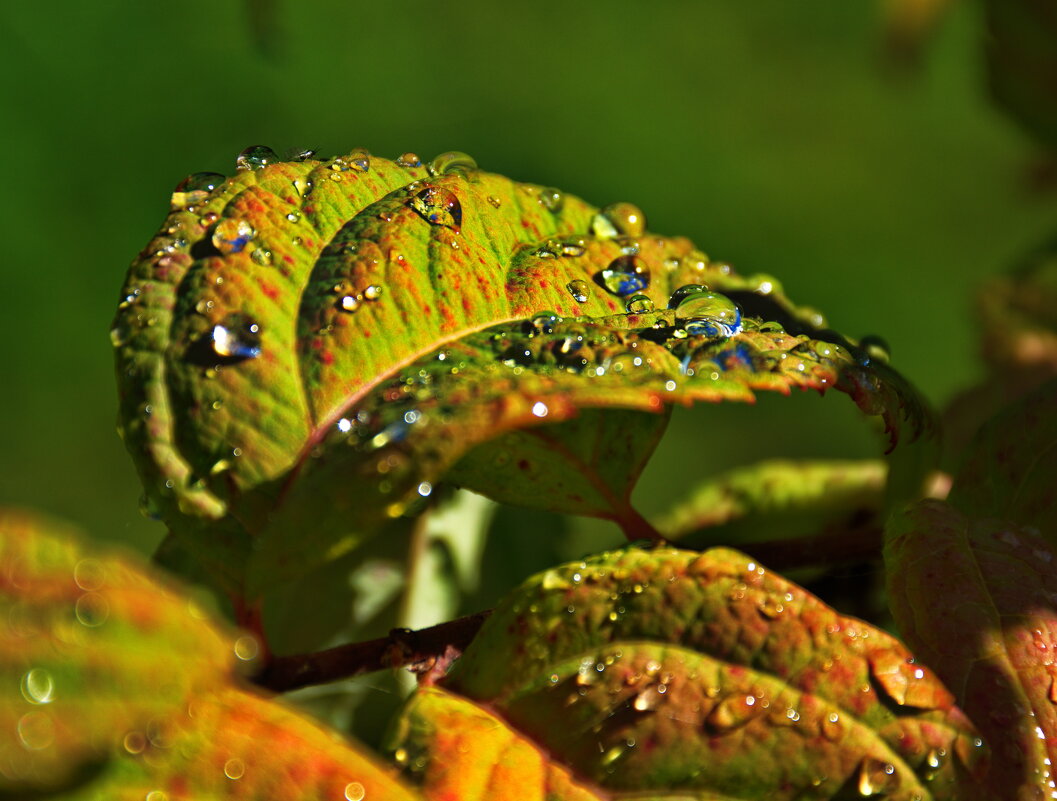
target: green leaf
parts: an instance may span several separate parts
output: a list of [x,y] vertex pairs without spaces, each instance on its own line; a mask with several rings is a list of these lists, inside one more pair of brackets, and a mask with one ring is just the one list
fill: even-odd
[[[601,212],[574,197],[478,171],[467,156],[447,154],[424,168],[408,158],[393,162],[358,152],[334,159],[279,163],[266,148],[242,155],[236,177],[193,176],[173,194],[173,210],[160,233],[131,267],[114,328],[124,434],[154,507],[191,553],[231,595],[242,593],[240,567],[254,550],[252,596],[270,584],[355,547],[388,517],[408,512],[408,505],[453,470],[451,480],[505,501],[615,519],[634,535],[650,532],[626,499],[663,428],[670,403],[752,401],[754,391],[836,387],[849,393],[866,413],[883,415],[891,440],[912,439],[931,424],[924,402],[898,375],[831,330],[818,313],[793,306],[769,276],[740,277],[724,264],[710,261],[686,239],[646,235],[641,211],[622,203]],[[676,288],[706,282],[720,296],[698,295],[679,310],[666,309]],[[645,295],[625,314],[625,304],[638,289]],[[741,305],[745,329],[739,330],[732,301]],[[535,317],[547,309],[564,318]]]
[[550,570],[529,580],[498,607],[444,682],[446,688],[486,705],[584,778],[613,791],[664,792],[675,790],[742,798],[840,797],[850,791],[904,798],[954,798],[964,769],[977,774],[985,762],[974,730],[941,683],[894,638],[862,621],[842,616],[800,588],[734,551],[716,548],[701,554],[667,549],[652,551],[629,549]]
[[881,510],[887,470],[882,461],[800,461],[772,460],[724,473],[703,483],[690,497],[670,512],[657,526],[668,539],[705,544],[742,543],[778,537],[788,539],[817,534],[830,526],[839,526],[864,513],[876,514]]
[[1054,490],[1054,477],[1057,473],[1057,417],[1053,414],[1057,405],[1057,380],[1051,380],[1002,412],[981,429],[971,446],[949,497],[950,504],[971,518],[995,517],[1039,528],[1051,544],[1057,541],[1057,496]]
[[63,799],[136,800],[245,798],[263,801],[279,798],[360,799],[367,797],[410,801],[415,797],[370,757],[298,713],[243,688],[232,669],[237,660],[252,660],[258,647],[252,638],[236,635],[209,622],[203,610],[166,581],[146,572],[133,558],[93,552],[79,546],[65,527],[6,511],[0,517],[0,689],[0,798],[15,798],[60,793]]
[[1057,757],[1057,671],[1053,654],[1057,644],[1057,579],[1053,573],[1054,549],[1033,530],[1008,521],[960,512],[953,504],[925,500],[890,521],[886,545],[890,606],[902,632],[927,665],[935,669],[957,696],[960,704],[978,725],[996,754],[988,781],[998,798],[1045,797],[1051,793],[1052,763]]
[[570,771],[488,710],[437,687],[424,687],[411,697],[398,722],[390,750],[398,764],[402,764],[421,786],[423,797],[430,801],[452,799],[463,801],[591,801],[608,798],[573,778]]

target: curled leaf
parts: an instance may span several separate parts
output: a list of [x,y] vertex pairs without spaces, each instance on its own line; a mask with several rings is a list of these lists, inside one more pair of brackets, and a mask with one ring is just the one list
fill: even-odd
[[613,791],[659,792],[676,788],[747,798],[794,798],[806,792],[832,798],[858,786],[877,787],[896,797],[954,798],[959,778],[958,758],[974,773],[983,769],[975,732],[942,684],[895,639],[859,620],[843,617],[809,594],[734,551],[716,548],[701,555],[683,551],[631,549],[552,569],[531,579],[498,607],[443,684],[490,707],[581,775]]

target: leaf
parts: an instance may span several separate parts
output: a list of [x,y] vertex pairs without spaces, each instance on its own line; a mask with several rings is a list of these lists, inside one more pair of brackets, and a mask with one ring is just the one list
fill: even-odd
[[[358,151],[333,159],[279,163],[266,148],[245,151],[236,177],[192,176],[173,194],[173,212],[130,271],[114,327],[124,434],[151,500],[170,528],[233,596],[242,593],[238,568],[254,550],[253,593],[304,570],[303,559],[325,560],[350,549],[454,469],[451,480],[503,500],[619,520],[633,535],[649,532],[626,498],[665,425],[661,414],[671,402],[752,400],[754,391],[834,387],[849,393],[866,413],[883,415],[893,446],[905,426],[910,440],[932,425],[924,402],[898,375],[823,325],[820,314],[793,306],[770,276],[742,277],[699,252],[687,239],[646,235],[641,211],[624,203],[599,211],[574,197],[479,171],[463,154],[446,154],[425,167],[409,156],[393,162]],[[674,289],[704,282],[727,297],[698,296],[699,316],[666,309]],[[625,302],[638,290],[649,297],[625,314]],[[740,304],[745,329],[737,334],[736,312],[730,300]]]
[[1057,46],[1057,17],[1049,3],[1036,0],[988,0],[986,7],[988,27],[987,54],[991,90],[999,104],[1027,130],[1048,147],[1053,148],[1057,142],[1057,115],[1053,112],[1057,104]]
[[1032,393],[1003,411],[982,428],[970,448],[949,496],[950,504],[971,518],[994,517],[1041,529],[1043,536],[1052,543],[1057,542],[1057,496],[1054,492],[1054,477],[1057,473],[1057,418],[1053,413],[1057,405],[1057,380],[1050,380]]
[[585,779],[617,792],[678,791],[744,798],[842,797],[842,792],[887,793],[887,797],[954,798],[963,767],[978,774],[985,762],[974,731],[945,688],[893,637],[859,620],[843,617],[809,594],[734,551],[716,548],[701,554],[683,551],[627,549],[550,570],[529,580],[498,607],[444,682],[446,688],[487,706]]
[[1057,578],[1053,573],[1054,549],[1031,529],[992,517],[973,516],[941,501],[923,501],[890,521],[886,546],[890,602],[901,631],[922,658],[949,685],[996,752],[989,783],[998,798],[1048,797],[1052,789],[1052,762],[1057,756],[1057,667],[1054,663],[1054,650],[1057,646]]
[[734,469],[708,480],[695,490],[692,496],[672,510],[657,526],[668,539],[712,544],[746,542],[777,535],[784,539],[816,534],[828,526],[838,526],[865,512],[876,514],[881,509],[887,469],[880,460],[848,461],[800,461],[770,460],[743,468]]
[[411,698],[401,714],[390,750],[398,764],[403,764],[421,785],[423,797],[430,801],[452,799],[463,801],[595,801],[605,797],[571,776],[570,771],[487,710],[437,687],[423,687]]
[[75,543],[67,528],[6,511],[0,518],[0,698],[0,797],[15,798],[58,791],[63,799],[195,799],[364,798],[411,799],[415,797],[374,760],[301,715],[242,688],[232,669],[236,658],[251,660],[257,647],[252,638],[236,636],[209,623],[204,612],[165,581],[148,574],[134,559],[87,551]]

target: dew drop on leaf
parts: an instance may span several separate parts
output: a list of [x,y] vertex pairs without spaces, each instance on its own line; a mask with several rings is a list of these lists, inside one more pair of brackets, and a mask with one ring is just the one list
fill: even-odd
[[255,145],[247,148],[238,155],[236,161],[236,169],[244,171],[254,171],[262,169],[271,164],[275,163],[279,160],[276,154],[271,148],[259,145]]
[[408,201],[408,205],[420,216],[432,225],[447,227],[457,232],[461,229],[462,213],[461,205],[457,197],[450,191],[441,187],[427,186]]
[[354,149],[344,158],[351,169],[360,172],[367,172],[370,168],[370,153],[364,148],[360,147]]
[[246,245],[256,237],[256,231],[248,221],[232,218],[226,218],[217,224],[212,235],[212,243],[219,252],[225,255],[242,252]]
[[353,313],[358,310],[360,303],[359,299],[355,296],[351,295],[345,295],[338,300],[338,307],[342,312]]
[[467,154],[459,151],[448,151],[435,157],[427,166],[430,175],[435,176],[476,170],[478,166],[475,160]]
[[55,732],[54,722],[49,714],[42,711],[34,711],[25,714],[18,720],[17,731],[23,746],[28,750],[41,750],[48,747],[54,742]]
[[364,785],[359,782],[350,782],[345,786],[344,795],[346,801],[361,801],[365,798],[366,792]]
[[628,313],[639,314],[648,313],[654,311],[654,304],[651,298],[647,295],[641,293],[637,293],[628,298],[626,305],[626,310]]
[[258,247],[251,252],[251,259],[257,264],[261,266],[271,266],[273,262],[273,257],[271,251]]
[[560,190],[552,187],[548,187],[540,190],[538,196],[540,204],[544,206],[547,210],[553,213],[557,213],[561,211],[564,203],[564,196]]
[[240,313],[227,316],[221,323],[214,326],[211,333],[211,346],[215,355],[228,363],[232,363],[258,357],[261,352],[260,326]]
[[97,592],[86,592],[79,597],[75,605],[75,614],[78,621],[87,628],[95,628],[104,624],[109,616],[109,603],[103,595]]
[[598,239],[610,239],[620,236],[639,236],[643,234],[646,228],[646,221],[643,212],[636,206],[630,203],[620,202],[608,205],[592,218],[591,231]]
[[859,358],[860,363],[864,366],[868,366],[873,363],[887,364],[890,360],[890,348],[888,344],[882,337],[875,335],[868,335],[861,338],[859,342],[859,347],[861,351]]
[[179,183],[172,193],[171,200],[172,209],[182,209],[204,201],[213,190],[225,181],[226,177],[217,173],[207,172],[193,173]]
[[574,299],[579,303],[584,303],[588,301],[590,294],[590,288],[587,282],[581,279],[577,279],[568,283],[566,287]]
[[698,291],[685,293],[675,307],[675,318],[677,325],[681,325],[690,335],[704,335],[714,337],[731,337],[742,330],[741,314],[736,304],[724,295],[703,289]]
[[364,289],[363,295],[366,300],[370,301],[374,301],[380,298],[383,292],[382,286],[378,285],[370,285]]
[[259,645],[255,637],[249,635],[245,635],[238,638],[234,645],[234,651],[237,658],[243,661],[250,661],[256,658],[259,652]]
[[99,560],[92,558],[86,558],[79,561],[74,567],[74,580],[78,587],[85,591],[100,590],[105,583],[106,577],[105,568]]
[[610,292],[621,297],[626,297],[646,289],[649,284],[649,271],[635,255],[623,255],[613,260],[606,269],[602,270],[598,275],[601,284]]
[[224,767],[224,773],[227,778],[231,780],[240,780],[245,773],[245,764],[240,758],[231,758],[226,761]]
[[857,775],[856,786],[860,795],[864,797],[872,797],[888,794],[898,786],[899,779],[893,764],[869,757],[865,757],[860,764]]
[[765,712],[764,708],[753,695],[739,695],[726,696],[715,705],[706,718],[705,723],[709,730],[716,734],[725,734],[748,723]]
[[553,333],[555,326],[561,322],[562,318],[552,311],[548,310],[536,313],[528,322],[528,333],[535,334],[549,334]]
[[924,669],[897,654],[878,650],[869,656],[870,672],[875,682],[892,701],[901,706],[909,706],[924,709],[930,709],[936,706],[935,692],[926,678]]
[[422,166],[422,162],[419,156],[412,152],[405,152],[395,160],[397,165],[406,168],[416,168]]

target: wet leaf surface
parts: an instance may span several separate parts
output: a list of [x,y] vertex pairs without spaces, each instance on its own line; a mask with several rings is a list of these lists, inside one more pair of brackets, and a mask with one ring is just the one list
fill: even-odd
[[[507,501],[616,519],[634,534],[641,524],[626,496],[664,427],[663,413],[672,402],[751,400],[756,390],[842,389],[867,413],[883,415],[892,445],[930,428],[930,415],[920,397],[873,353],[828,330],[818,312],[793,306],[771,276],[739,276],[727,265],[710,260],[685,239],[647,234],[643,213],[628,203],[597,210],[575,197],[479,171],[465,154],[445,154],[425,166],[417,158],[381,159],[359,150],[338,158],[281,162],[264,147],[243,153],[236,176],[193,175],[172,194],[172,214],[130,270],[114,327],[124,435],[146,485],[148,502],[231,595],[243,592],[238,568],[257,540],[253,590],[298,572],[294,552],[323,560],[346,551],[445,477]],[[519,496],[509,490],[511,474],[518,476]]]
[[116,799],[164,801],[186,798],[218,799],[371,798],[411,799],[415,797],[371,758],[298,713],[243,688],[233,669],[236,662],[253,662],[259,647],[252,638],[215,627],[195,603],[166,581],[149,574],[135,559],[81,548],[67,528],[6,511],[0,517],[0,685],[0,798],[47,797],[55,791],[64,799]]
[[861,621],[841,616],[805,591],[732,550],[714,549],[701,554],[669,549],[630,549],[551,569],[529,580],[497,608],[443,685],[485,705],[582,776],[613,792],[669,792],[675,789],[740,798],[844,797],[847,792],[901,798],[954,798],[964,769],[979,774],[987,760],[974,730],[941,683],[893,637]]
[[886,551],[890,602],[901,632],[923,660],[943,678],[995,751],[989,782],[997,798],[1048,798],[1054,779],[1052,764],[1057,755],[1057,667],[1054,655],[1057,644],[1057,580],[1053,574],[1054,549],[1031,528],[994,518],[963,514],[953,504],[925,500],[890,522]]

